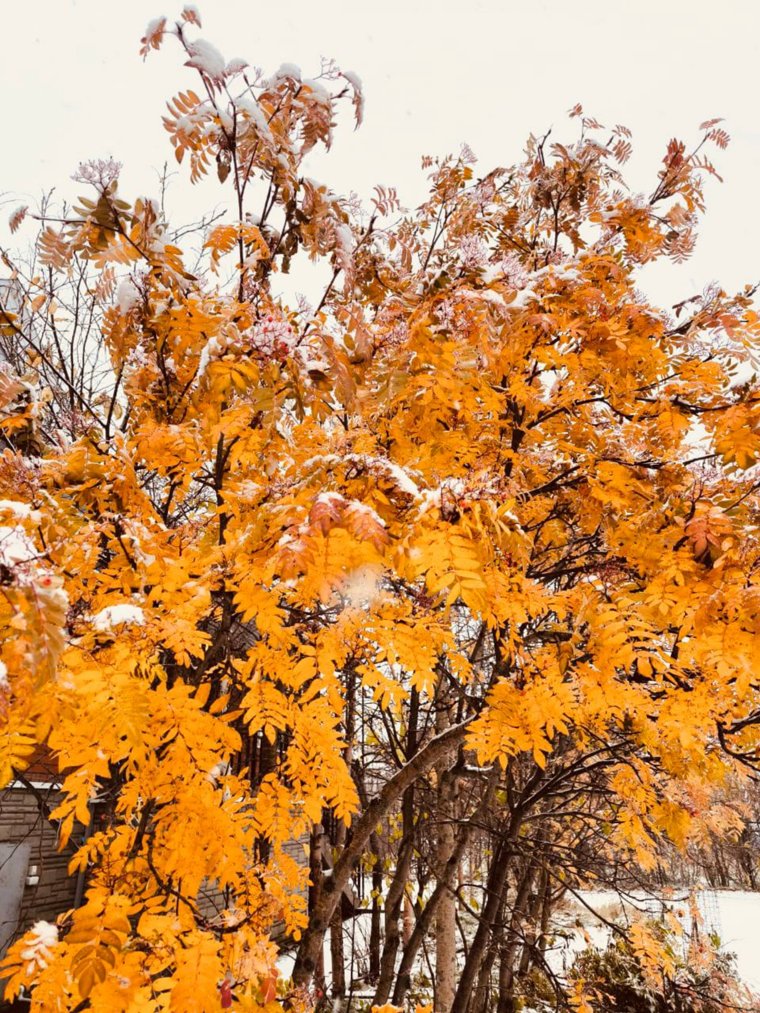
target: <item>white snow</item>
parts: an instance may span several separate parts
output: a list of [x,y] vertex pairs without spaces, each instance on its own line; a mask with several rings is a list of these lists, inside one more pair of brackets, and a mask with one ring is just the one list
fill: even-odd
[[38,552],[31,540],[24,530],[19,525],[11,527],[7,526],[0,526],[0,564],[12,568],[19,564],[30,562],[38,557]]
[[394,462],[390,461],[382,461],[382,467],[389,473],[399,490],[417,499],[420,497],[420,489],[405,470]]
[[209,363],[223,354],[226,346],[224,339],[217,335],[207,341],[200,354],[196,380],[200,380],[205,373]]
[[145,38],[149,38],[162,30],[166,20],[166,16],[160,16],[150,20],[145,31]]
[[270,86],[276,84],[279,80],[288,78],[297,81],[301,81],[301,69],[297,64],[285,62],[281,65],[270,80]]
[[[277,543],[277,548],[287,548],[291,553],[299,554],[305,550],[306,544],[301,537],[298,537],[289,532],[285,532],[280,538]],[[306,533],[300,529],[304,526],[301,524],[297,530],[301,534]]]
[[331,99],[330,94],[324,86],[319,82],[313,79],[303,79],[302,83],[310,89],[316,98],[324,104],[329,105]]
[[206,40],[199,39],[187,45],[191,58],[185,65],[196,68],[214,81],[221,81],[225,72],[226,62],[218,49]]
[[558,279],[569,281],[579,280],[580,275],[577,266],[572,262],[559,265],[551,264],[530,273],[528,277],[533,281],[549,276]]
[[480,274],[483,280],[486,284],[490,284],[503,278],[505,273],[499,264],[490,263],[481,268]]
[[31,931],[32,937],[20,954],[22,959],[39,968],[44,968],[50,958],[52,949],[58,944],[58,930],[57,926],[46,921],[38,921],[32,927]]
[[315,499],[315,503],[323,504],[329,506],[342,507],[346,502],[342,495],[333,491],[326,491],[319,494]]
[[248,62],[241,58],[232,58],[227,65],[225,69],[225,75],[230,76],[241,72],[249,66]]
[[349,70],[343,70],[342,75],[352,86],[357,92],[362,92],[362,82],[360,77],[356,72]]
[[11,513],[17,518],[30,521],[39,525],[41,518],[39,511],[34,510],[27,504],[19,501],[7,500],[0,500],[0,512],[6,512]]
[[385,528],[387,524],[372,507],[353,498],[348,504],[349,510],[355,514],[361,515],[366,517],[379,526]]
[[299,360],[304,369],[308,372],[316,372],[327,373],[329,369],[329,364],[326,359],[311,358],[300,355]]
[[522,289],[527,285],[529,275],[516,253],[509,253],[496,262],[490,262],[481,269],[481,276],[486,284],[502,279],[513,288]]
[[362,82],[360,77],[356,72],[349,70],[344,70],[341,75],[350,83],[354,90],[358,99],[358,108],[357,117],[359,124],[362,121],[364,105],[364,99]]
[[127,603],[105,607],[93,617],[93,628],[98,631],[105,632],[112,630],[116,625],[144,625],[145,619],[143,609]]
[[218,112],[219,121],[223,129],[229,133],[231,133],[234,127],[234,122],[232,116],[223,109],[219,109]]
[[121,281],[116,291],[116,302],[120,311],[124,314],[128,313],[134,306],[140,302],[140,293],[131,277],[127,277]]
[[418,486],[411,477],[401,466],[385,458],[362,454],[348,454],[342,457],[332,454],[313,456],[303,463],[300,471],[304,474],[309,474],[317,470],[331,470],[333,466],[341,464],[357,467],[375,475],[381,474],[391,479],[398,489],[414,499],[419,499],[421,494]]
[[345,223],[339,223],[335,229],[335,234],[341,256],[348,262],[353,254],[356,244],[355,238],[349,226]]
[[[461,294],[464,298],[471,299],[477,299],[488,302],[503,310],[507,305],[503,296],[497,292],[491,289],[474,290],[468,289],[462,289]],[[514,305],[513,302],[508,305]]]
[[724,949],[735,954],[737,959],[737,969],[741,977],[750,988],[760,991],[760,964],[757,959],[758,949],[758,926],[760,926],[760,894],[747,891],[717,891],[717,899],[721,925],[717,928]]
[[[696,895],[706,930],[717,933],[723,950],[736,955],[736,965],[739,976],[750,989],[760,990],[760,966],[757,959],[758,927],[760,923],[760,893],[751,891],[701,890]],[[688,919],[688,899],[685,899],[687,891],[681,891],[675,898],[666,900],[652,896],[639,895],[622,905],[617,894],[610,891],[581,891],[580,896],[587,905],[614,920],[614,909],[622,909],[623,916],[629,916],[638,909],[657,915],[665,906],[675,911],[681,911],[681,919]],[[609,929],[577,900],[572,906],[568,919],[574,926],[577,917],[582,923],[595,947],[604,948],[609,940]],[[558,970],[569,966],[573,958],[586,944],[581,930],[574,928],[564,947],[549,954],[551,964]]]
[[428,488],[420,493],[420,514],[424,513],[428,510],[432,508],[440,509],[445,497],[458,499],[466,494],[466,486],[464,480],[460,478],[455,479],[449,479],[440,485],[434,488]]
[[195,4],[189,3],[184,4],[182,13],[186,20],[192,21],[199,26],[201,25],[201,16],[198,8]]
[[540,298],[533,288],[526,287],[518,292],[513,300],[508,305],[512,308],[524,308],[528,304],[530,300],[535,300]]

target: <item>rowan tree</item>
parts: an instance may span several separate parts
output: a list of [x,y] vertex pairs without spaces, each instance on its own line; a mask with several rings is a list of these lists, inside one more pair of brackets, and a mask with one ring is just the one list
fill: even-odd
[[[226,218],[208,223],[199,260],[188,235],[184,252],[156,201],[121,197],[116,164],[96,161],[79,168],[90,195],[57,215],[44,207],[31,271],[5,252],[16,304],[2,303],[0,330],[10,350],[0,373],[2,644],[0,780],[16,777],[38,743],[52,751],[61,772],[60,839],[80,845],[71,868],[89,870],[85,904],[16,942],[6,960],[11,992],[33,985],[33,1010],[214,1010],[230,990],[242,1009],[306,1007],[328,927],[336,920],[341,894],[389,821],[402,821],[385,900],[385,944],[376,1002],[402,1001],[407,987],[395,980],[404,889],[419,835],[434,830],[429,879],[444,910],[461,856],[444,828],[458,819],[480,833],[483,807],[496,812],[494,878],[454,993],[449,914],[438,923],[440,1010],[467,1011],[472,987],[500,958],[507,1003],[533,908],[510,899],[510,883],[545,884],[550,861],[560,889],[578,880],[571,844],[593,821],[595,845],[619,860],[649,865],[658,839],[685,846],[696,832],[739,830],[735,813],[709,803],[758,756],[758,480],[760,393],[750,368],[760,329],[750,289],[731,297],[716,287],[662,311],[636,285],[642,264],[689,256],[703,204],[702,179],[715,171],[704,151],[729,139],[716,120],[703,124],[694,147],[671,141],[649,195],[630,194],[621,175],[632,146],[626,128],[606,129],[575,107],[571,143],[531,137],[522,162],[478,176],[471,153],[426,162],[432,190],[419,210],[400,209],[394,190],[379,188],[367,208],[303,174],[303,159],[317,144],[329,147],[340,102],[363,112],[359,79],[327,62],[314,80],[287,64],[268,78],[196,37],[200,17],[188,6],[175,24],[159,18],[141,41],[144,56],[172,36],[199,80],[170,101],[164,121],[176,155],[196,181],[213,170],[232,194]],[[279,281],[297,258],[326,262],[331,277],[316,306],[287,304]],[[312,888],[284,846],[311,833],[327,813],[335,826],[331,875],[312,865]],[[299,942],[292,982],[277,983],[275,923]],[[354,741],[364,703],[381,733],[368,739],[375,766],[358,765]],[[419,937],[434,916],[418,896]],[[539,843],[538,864],[526,865],[527,842]],[[507,924],[507,944],[494,950],[495,932]]]

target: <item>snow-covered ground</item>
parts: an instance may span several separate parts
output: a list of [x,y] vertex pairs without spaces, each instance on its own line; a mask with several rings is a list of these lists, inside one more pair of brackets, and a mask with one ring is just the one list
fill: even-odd
[[[595,917],[591,909],[609,921],[619,921],[635,916],[637,912],[662,913],[663,905],[675,911],[688,923],[689,900],[686,890],[675,890],[669,899],[638,894],[621,903],[618,895],[610,891],[584,891],[564,904],[555,921],[556,941],[547,956],[552,967],[560,974],[570,966],[575,955],[589,944],[604,948],[611,934],[603,921]],[[717,934],[725,950],[736,955],[738,972],[747,985],[760,993],[760,892],[722,890],[718,891],[703,891],[697,895],[702,922],[706,929]],[[369,916],[362,915],[345,925],[346,971],[347,984],[366,968],[351,966],[350,957],[353,942],[356,951],[367,953],[369,930]],[[284,955],[277,961],[281,977],[288,978],[292,972],[293,957]],[[326,939],[324,955],[326,979],[329,983],[331,973],[329,944]]]
[[742,891],[719,891],[717,895],[721,924],[718,932],[725,949],[736,954],[739,973],[747,984],[753,989],[760,991],[760,894]]
[[[636,895],[623,905],[615,893],[606,891],[584,892],[566,905],[559,923],[569,935],[564,945],[559,941],[552,954],[552,963],[559,971],[570,964],[575,953],[588,944],[584,937],[584,930],[593,945],[604,947],[609,937],[609,931],[601,920],[595,918],[588,908],[592,908],[605,918],[614,922],[638,912],[649,912],[654,915],[662,911],[664,903],[688,921],[689,900],[686,891],[675,890],[671,899],[665,902],[660,898]],[[760,892],[718,890],[699,892],[697,896],[702,920],[706,929],[717,934],[725,951],[736,954],[738,973],[749,987],[760,992]],[[576,919],[580,921],[583,928],[575,928]]]

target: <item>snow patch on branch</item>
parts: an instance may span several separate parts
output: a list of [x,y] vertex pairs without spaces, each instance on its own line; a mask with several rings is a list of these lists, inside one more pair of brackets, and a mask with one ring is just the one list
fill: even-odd
[[301,68],[297,65],[293,63],[283,63],[269,80],[268,84],[270,88],[275,86],[279,81],[288,79],[297,82],[301,82]]
[[25,531],[18,525],[12,526],[0,526],[0,564],[12,570],[19,565],[29,563],[37,559],[39,554],[33,543]]
[[131,277],[127,277],[120,282],[116,291],[116,302],[122,314],[126,314],[136,306],[141,301],[141,295],[134,281]]
[[26,940],[26,945],[20,954],[21,958],[38,969],[46,967],[52,955],[52,950],[57,946],[59,939],[57,926],[46,921],[37,921],[32,927]]
[[10,513],[20,520],[26,520],[38,525],[41,520],[41,516],[39,512],[23,502],[11,500],[0,500],[0,512]]
[[191,58],[184,64],[198,70],[214,81],[221,81],[224,77],[226,66],[226,61],[218,49],[206,40],[198,39],[187,46]]
[[119,604],[104,608],[93,617],[93,628],[100,632],[107,632],[119,625],[135,625],[142,626],[145,622],[144,612],[140,607],[128,604]]

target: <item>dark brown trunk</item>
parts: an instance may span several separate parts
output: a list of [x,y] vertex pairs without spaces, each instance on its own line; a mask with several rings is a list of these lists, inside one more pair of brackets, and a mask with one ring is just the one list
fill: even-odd
[[[252,780],[252,786],[257,787],[265,777],[275,769],[277,761],[276,743],[271,743],[266,736],[259,734],[259,743],[255,766],[255,776]],[[256,853],[259,860],[264,864],[269,860],[271,850],[269,841],[261,835],[256,842]]]
[[537,883],[530,902],[523,934],[524,938],[517,974],[521,977],[527,974],[535,958],[536,946],[540,931],[540,924],[546,885],[547,875],[546,870],[542,870],[538,875]]
[[514,842],[520,824],[514,817],[509,829],[501,839],[494,852],[487,883],[487,899],[482,911],[476,932],[462,970],[451,1013],[467,1013],[475,984],[493,929],[498,917],[506,884]]
[[340,905],[338,905],[330,925],[330,949],[332,976],[331,991],[333,998],[343,998],[345,994],[345,970],[343,936],[343,919]]
[[454,879],[461,858],[473,828],[469,825],[461,833],[456,848],[434,890],[418,917],[411,935],[405,946],[397,976],[393,996],[393,1004],[402,1005],[411,983],[411,971],[421,944],[430,929],[442,899],[446,893],[451,892]]
[[[310,885],[308,897],[308,907],[310,915],[319,903],[323,881],[322,860],[322,844],[323,832],[321,824],[317,824],[313,829],[310,838],[309,862],[310,878]],[[324,994],[325,988],[323,951],[320,947],[318,958],[315,962],[314,983],[317,989]]]
[[381,929],[381,898],[383,885],[382,862],[379,851],[379,840],[377,846],[372,848],[376,857],[372,869],[372,908],[369,945],[369,982],[376,983],[380,975]]
[[508,930],[505,935],[500,955],[499,998],[497,1013],[510,1013],[514,1006],[513,996],[515,975],[515,961],[521,945],[521,940],[531,900],[531,892],[534,879],[535,863],[527,862],[522,875],[513,907]]
[[[373,1002],[377,1007],[386,1004],[391,991],[400,939],[400,922],[405,894],[409,879],[414,850],[416,827],[414,805],[414,784],[404,792],[402,803],[402,838],[399,848],[396,871],[385,899],[385,936],[380,967],[380,973]],[[413,689],[410,698],[409,716],[405,754],[408,761],[417,752],[417,726],[419,710],[419,692]]]
[[387,1001],[391,991],[400,937],[400,929],[399,920],[401,915],[405,889],[408,881],[415,840],[411,834],[403,839],[399,853],[397,869],[385,899],[385,936],[380,965],[380,972],[372,1005],[383,1006]]
[[[456,990],[456,898],[453,891],[445,890],[441,897],[435,919],[435,962],[434,1007],[437,1013],[449,1013]],[[435,865],[438,874],[445,869],[456,845],[456,803],[458,788],[458,779],[445,761],[438,765],[437,835]],[[450,724],[447,696],[447,692],[444,688],[437,699],[436,727],[438,732],[444,731]]]
[[332,877],[325,882],[319,901],[312,912],[307,926],[303,933],[297,954],[293,972],[293,981],[296,986],[307,986],[312,979],[325,932],[350,876],[365,850],[371,835],[379,823],[388,815],[399,798],[421,775],[428,772],[439,760],[462,742],[472,719],[467,719],[435,737],[409,762],[389,780],[379,794],[372,799],[361,816],[351,828],[351,838],[335,865]]
[[[346,989],[342,903],[338,903],[333,914],[330,924],[330,945],[332,976],[332,997],[337,998],[344,998]],[[355,732],[356,700],[356,676],[353,667],[349,666],[346,671],[345,741],[344,758],[347,768],[352,770],[353,744]],[[347,836],[347,825],[341,820],[335,825],[333,841],[333,854],[339,855],[345,847]]]
[[460,871],[461,860],[479,824],[483,814],[492,803],[496,786],[498,782],[499,768],[495,766],[489,774],[486,790],[480,803],[468,822],[460,828],[454,851],[449,858],[444,869],[440,871],[434,891],[419,913],[411,936],[405,947],[397,975],[393,998],[394,1005],[403,1005],[408,990],[411,984],[411,972],[420,946],[431,929],[442,898],[445,894],[454,892],[456,880]]
[[[469,1008],[470,1013],[489,1013],[491,1006],[491,979],[493,969],[500,946],[501,937],[499,931],[492,931],[488,945],[479,970],[477,984],[470,1001]],[[497,920],[494,926],[495,930],[501,929],[505,922],[505,912],[508,896],[508,881],[504,882]]]

